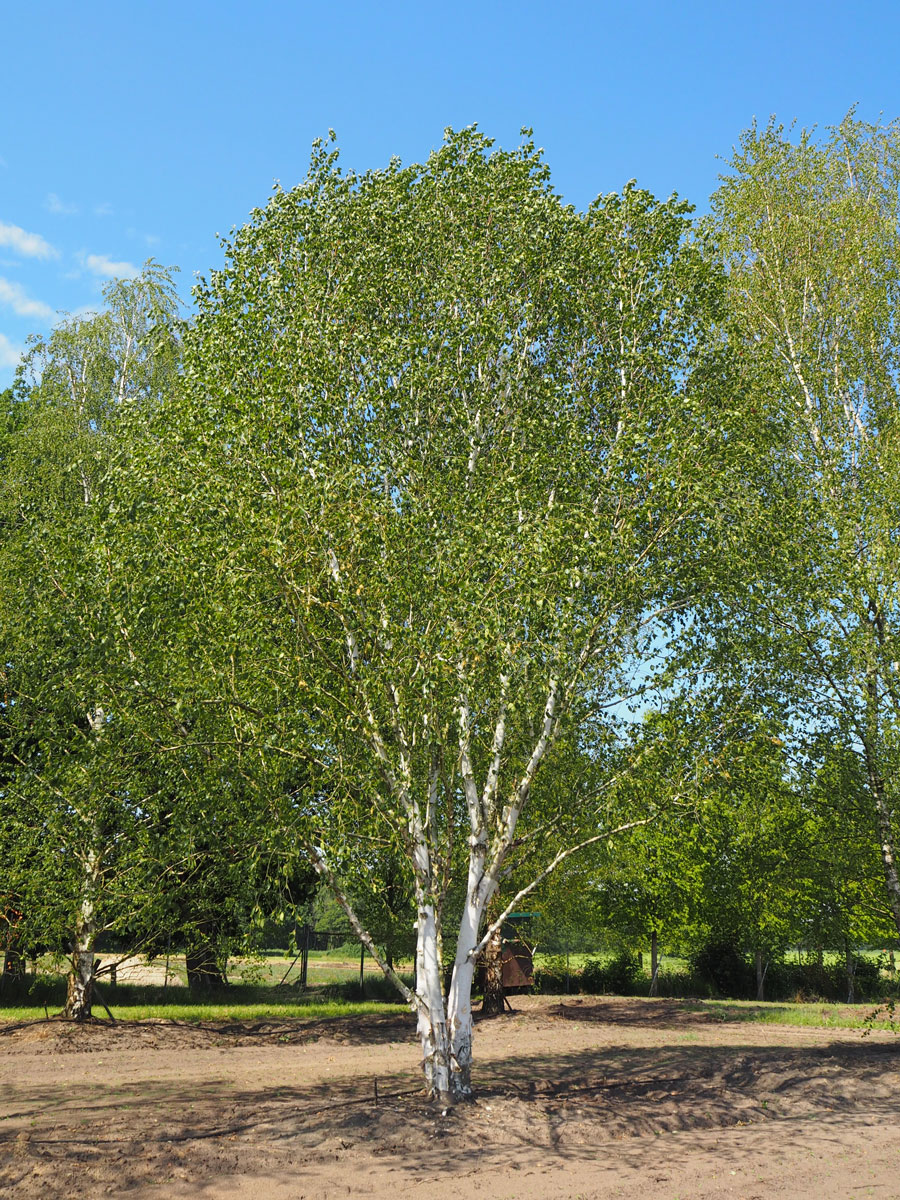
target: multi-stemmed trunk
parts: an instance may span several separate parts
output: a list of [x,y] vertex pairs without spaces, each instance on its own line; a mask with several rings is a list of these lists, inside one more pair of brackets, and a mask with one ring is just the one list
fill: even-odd
[[470,896],[461,922],[455,959],[445,1000],[442,988],[440,959],[437,950],[437,930],[433,912],[427,905],[419,911],[417,961],[417,989],[418,1033],[422,1047],[425,1082],[429,1094],[440,1103],[451,1103],[471,1096],[471,1072],[473,1053],[472,991],[478,936],[484,905]]

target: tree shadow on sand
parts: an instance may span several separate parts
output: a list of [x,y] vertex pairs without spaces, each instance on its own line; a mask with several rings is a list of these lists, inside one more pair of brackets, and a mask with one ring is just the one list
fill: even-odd
[[[480,1064],[475,1101],[443,1112],[425,1101],[415,1070],[370,1076],[352,1075],[314,1083],[237,1091],[215,1081],[122,1083],[108,1090],[89,1084],[25,1089],[28,1097],[7,1119],[0,1141],[17,1139],[16,1154],[0,1170],[0,1184],[13,1187],[26,1167],[41,1181],[41,1195],[51,1200],[66,1193],[67,1171],[76,1164],[100,1185],[112,1170],[123,1189],[177,1170],[198,1184],[213,1175],[302,1166],[311,1172],[362,1151],[391,1163],[402,1177],[423,1171],[470,1170],[473,1164],[514,1171],[528,1161],[562,1162],[596,1155],[601,1146],[625,1163],[646,1152],[628,1149],[630,1140],[744,1127],[752,1146],[752,1129],[780,1122],[837,1142],[848,1123],[896,1122],[896,1097],[900,1080],[900,1047],[897,1043],[836,1041],[802,1048],[692,1045],[596,1048],[562,1053],[522,1054]],[[397,1030],[391,1017],[370,1033],[369,1043]],[[673,1162],[685,1141],[666,1142],[666,1162]],[[34,1120],[41,1126],[17,1142]]]

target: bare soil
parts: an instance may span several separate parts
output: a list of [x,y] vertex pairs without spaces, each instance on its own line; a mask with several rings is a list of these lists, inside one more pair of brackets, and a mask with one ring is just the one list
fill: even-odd
[[477,1024],[477,1095],[473,1102],[442,1113],[423,1100],[412,1019],[387,1015],[346,1020],[211,1023],[141,1022],[79,1027],[53,1021],[0,1026],[0,1195],[25,1199],[107,1195],[141,1199],[316,1200],[335,1197],[523,1200],[622,1197],[631,1200],[744,1200],[900,1197],[900,1039],[893,1035],[724,1022],[677,1002],[658,1000],[517,998],[516,1013]]

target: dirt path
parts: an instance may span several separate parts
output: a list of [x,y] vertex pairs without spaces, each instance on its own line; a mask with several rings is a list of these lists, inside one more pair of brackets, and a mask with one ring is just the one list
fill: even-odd
[[0,1027],[0,1195],[48,1200],[71,1195],[75,1178],[81,1195],[127,1196],[132,1200],[224,1199],[310,1200],[335,1197],[523,1200],[616,1197],[638,1200],[900,1198],[900,1039],[891,1036],[719,1022],[668,1001],[610,1000],[559,1001],[519,998],[517,1015],[481,1023],[477,1032],[477,1102],[443,1116],[422,1101],[411,1023],[392,1016],[308,1023],[278,1021],[194,1026],[152,1022],[80,1029],[55,1023]]

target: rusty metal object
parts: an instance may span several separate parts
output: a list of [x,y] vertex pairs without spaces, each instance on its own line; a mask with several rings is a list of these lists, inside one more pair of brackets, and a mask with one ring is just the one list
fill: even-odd
[[504,990],[509,990],[523,988],[530,988],[534,982],[533,958],[531,949],[523,942],[519,940],[505,942],[502,949],[502,979]]

